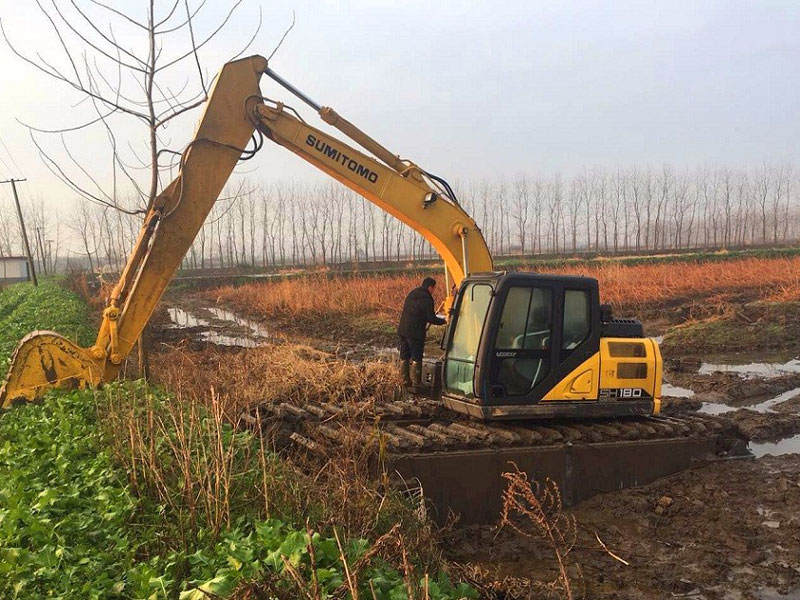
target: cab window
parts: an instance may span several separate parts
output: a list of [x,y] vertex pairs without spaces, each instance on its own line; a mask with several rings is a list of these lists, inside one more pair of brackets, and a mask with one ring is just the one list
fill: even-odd
[[[548,288],[514,286],[508,290],[495,345],[496,383],[501,384],[506,395],[526,395],[549,373],[552,323],[552,290]],[[511,352],[510,356],[504,355]]]
[[475,363],[485,319],[492,296],[492,289],[490,285],[477,283],[466,286],[463,292],[455,323],[455,328],[445,367],[445,384],[448,391],[459,393],[466,396],[474,396],[473,382]]
[[584,290],[569,290],[565,290],[564,301],[562,341],[562,356],[567,355],[589,337],[590,331],[590,309],[589,292]]
[[508,350],[515,349],[542,350],[550,347],[551,333],[551,313],[552,295],[551,290],[544,288],[532,288],[515,286],[509,289],[500,324],[495,348]]

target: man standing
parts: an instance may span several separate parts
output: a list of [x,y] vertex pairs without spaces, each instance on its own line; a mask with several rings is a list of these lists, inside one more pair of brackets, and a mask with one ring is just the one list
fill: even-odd
[[401,363],[401,375],[405,386],[413,386],[418,387],[421,383],[422,363],[427,324],[442,325],[447,321],[435,315],[433,293],[436,283],[432,277],[426,277],[422,282],[421,286],[411,291],[405,299],[398,328],[399,348]]

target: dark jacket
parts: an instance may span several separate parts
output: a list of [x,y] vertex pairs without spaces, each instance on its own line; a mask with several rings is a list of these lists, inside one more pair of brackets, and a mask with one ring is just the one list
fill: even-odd
[[414,340],[425,340],[426,334],[426,327],[428,323],[439,325],[446,324],[445,320],[437,317],[434,311],[434,302],[433,298],[426,288],[420,287],[411,291],[405,299],[398,329],[398,336]]

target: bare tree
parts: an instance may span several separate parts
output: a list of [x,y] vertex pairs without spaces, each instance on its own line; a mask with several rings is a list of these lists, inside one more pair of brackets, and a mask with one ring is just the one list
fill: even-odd
[[[165,2],[147,1],[144,15],[124,11],[98,0],[34,0],[58,44],[60,55],[50,56],[26,52],[17,39],[12,41],[4,21],[0,21],[0,30],[11,50],[22,60],[59,83],[89,111],[73,125],[56,129],[26,125],[45,165],[70,189],[91,202],[133,214],[141,214],[152,204],[158,193],[162,175],[174,166],[161,157],[179,158],[181,153],[168,149],[163,133],[173,120],[206,102],[210,77],[202,67],[199,52],[210,44],[228,22],[243,0],[233,0],[221,21],[201,32],[195,28],[198,16],[206,1],[172,0]],[[99,128],[108,139],[109,169],[106,180],[82,165],[67,138],[85,135],[86,130]],[[142,146],[134,139],[119,139],[119,119],[132,119],[143,126],[147,141]],[[41,134],[55,135],[61,143],[63,156],[60,160],[40,140]],[[182,83],[173,73],[194,70],[194,76]],[[253,41],[254,33],[239,54]],[[255,31],[260,28],[260,15]],[[183,46],[174,42],[183,39]]]

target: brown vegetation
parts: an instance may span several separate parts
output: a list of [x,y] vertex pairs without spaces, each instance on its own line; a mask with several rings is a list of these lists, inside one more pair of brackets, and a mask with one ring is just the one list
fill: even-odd
[[[773,302],[779,300],[800,300],[800,257],[786,258],[749,258],[733,261],[690,263],[685,262],[627,265],[610,260],[598,265],[579,265],[556,268],[547,271],[555,274],[584,275],[598,278],[602,302],[608,302],[628,314],[646,316],[664,308],[681,304],[692,305],[699,299],[711,307],[705,311],[723,312],[725,305],[733,301],[763,300]],[[405,294],[419,283],[421,276],[413,273],[372,277],[330,278],[318,276],[224,287],[204,292],[205,296],[213,301],[228,305],[243,313],[255,315],[314,336],[345,335],[349,332],[359,333],[367,329],[390,332],[399,313]]]

